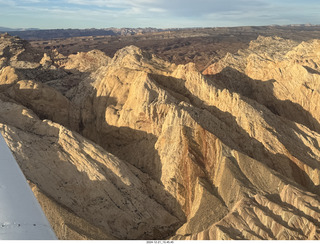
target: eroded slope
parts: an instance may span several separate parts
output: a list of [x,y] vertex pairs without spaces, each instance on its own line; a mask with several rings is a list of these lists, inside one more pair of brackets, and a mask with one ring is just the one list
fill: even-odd
[[[317,125],[319,121],[317,110],[317,83],[318,79],[316,41],[301,44],[277,38],[260,38],[251,44],[250,48],[234,56],[229,55],[209,68],[205,73],[213,76],[207,77],[198,72],[193,64],[177,66],[164,61],[133,46],[122,49],[111,59],[96,51],[65,57],[57,53],[47,54],[35,61],[31,69],[27,59],[17,67],[14,62],[15,52],[3,53],[6,60],[0,72],[1,108],[1,131],[26,176],[42,193],[37,195],[42,206],[59,205],[64,210],[54,207],[43,207],[60,238],[93,238],[144,239],[148,238],[199,239],[319,239],[320,215],[319,201],[320,167],[320,137]],[[68,223],[74,234],[63,235],[58,221]],[[3,35],[1,42],[8,46],[20,40]],[[304,90],[303,81],[313,88],[313,98]],[[274,90],[270,91],[266,84],[273,78]],[[292,115],[289,111],[296,111],[291,103],[303,108]],[[68,221],[70,214],[64,211],[71,211],[74,215],[72,225]],[[54,218],[55,211],[59,211],[61,218]],[[31,52],[23,45],[21,52]],[[272,53],[267,45],[279,51]],[[299,72],[294,72],[292,66],[297,67]]]

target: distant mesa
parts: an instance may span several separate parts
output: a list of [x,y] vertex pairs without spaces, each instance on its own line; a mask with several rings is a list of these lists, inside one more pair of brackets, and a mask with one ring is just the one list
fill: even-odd
[[23,39],[32,40],[45,40],[61,38],[77,37],[86,36],[115,36],[119,35],[123,36],[140,34],[147,33],[161,32],[164,29],[148,28],[109,28],[97,29],[93,28],[87,29],[48,29],[26,28],[12,28],[0,27],[0,32],[8,32],[12,35],[16,35]]
[[41,29],[35,28],[14,28],[0,27],[0,32],[4,32],[19,31],[30,31],[39,30]]

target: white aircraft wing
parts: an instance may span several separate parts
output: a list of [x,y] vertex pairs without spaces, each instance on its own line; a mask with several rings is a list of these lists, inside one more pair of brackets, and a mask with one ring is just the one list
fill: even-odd
[[55,240],[57,239],[48,221],[28,184],[26,179],[19,167],[11,152],[1,134],[0,135],[0,239],[7,240]]

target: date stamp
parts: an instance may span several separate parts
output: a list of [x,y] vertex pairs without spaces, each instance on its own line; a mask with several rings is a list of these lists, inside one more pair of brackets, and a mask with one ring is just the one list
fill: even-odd
[[172,240],[149,240],[145,242],[148,244],[174,244],[174,241]]

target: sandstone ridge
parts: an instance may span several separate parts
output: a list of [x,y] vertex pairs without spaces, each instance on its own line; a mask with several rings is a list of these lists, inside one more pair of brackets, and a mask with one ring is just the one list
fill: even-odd
[[231,54],[209,66],[202,74],[198,72],[194,64],[176,65],[164,61],[134,46],[129,46],[120,50],[111,59],[98,50],[65,57],[56,51],[45,54],[33,50],[28,43],[7,35],[2,35],[0,41],[0,130],[36,195],[56,233],[60,239],[277,239],[320,239],[320,143],[319,84],[320,72],[319,39],[301,43],[274,37],[260,37],[251,43],[248,49]]

